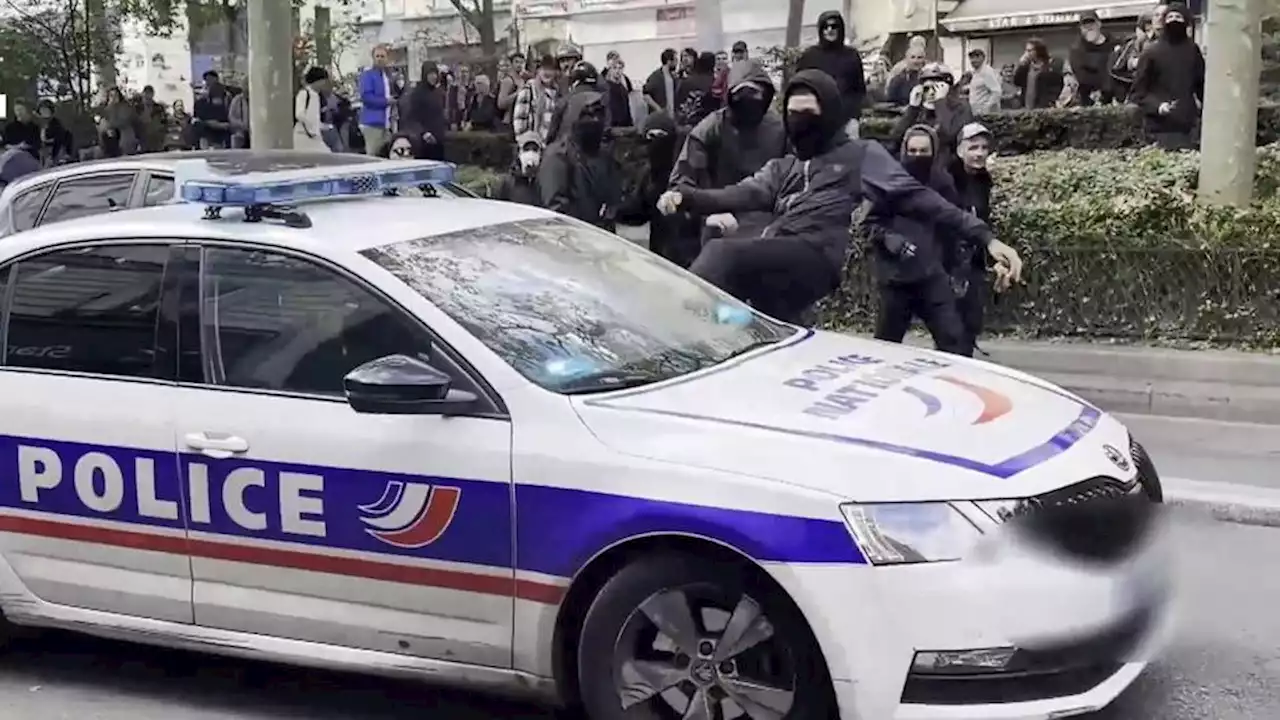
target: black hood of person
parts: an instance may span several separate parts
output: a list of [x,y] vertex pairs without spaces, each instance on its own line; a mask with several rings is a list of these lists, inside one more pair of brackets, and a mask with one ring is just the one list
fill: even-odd
[[[1164,28],[1160,37],[1172,44],[1181,44],[1189,38],[1189,24],[1191,16],[1190,10],[1184,3],[1172,3],[1167,6],[1163,16]],[[1171,14],[1177,14],[1182,18],[1183,22],[1179,24],[1175,22],[1175,28],[1171,33],[1168,19]]]
[[[846,39],[846,25],[842,14],[838,11],[827,11],[820,14],[818,21],[818,44],[824,48],[843,47]],[[827,41],[823,33],[823,29],[829,22],[835,22],[839,28],[839,34],[837,40],[833,42]]]
[[[899,160],[905,169],[919,182],[927,186],[932,186],[934,175],[942,170],[941,161],[941,148],[937,132],[928,125],[918,124],[911,127],[906,131],[899,149]],[[909,139],[917,135],[926,135],[930,140],[933,154],[927,157],[910,156],[906,153]]]
[[829,75],[819,70],[804,70],[795,74],[788,82],[784,91],[784,107],[791,96],[799,89],[807,89],[816,97],[821,110],[820,114],[811,118],[802,117],[808,113],[786,113],[785,123],[788,137],[797,157],[802,160],[808,160],[821,154],[832,147],[837,136],[842,134],[844,124],[841,95],[835,80]]
[[[757,126],[772,106],[776,93],[776,89],[771,78],[758,62],[751,60],[733,62],[727,76],[726,86],[728,95],[729,119],[734,125],[749,128]],[[749,106],[734,102],[732,90],[748,83],[759,86],[762,91],[762,97],[759,104],[751,103]]]
[[[648,154],[650,175],[665,182],[670,175],[674,166],[678,138],[676,124],[672,116],[666,110],[647,114],[639,130],[645,139]],[[650,139],[647,134],[652,131],[662,131],[667,133],[659,139]]]
[[572,93],[567,100],[561,125],[573,144],[579,149],[591,155],[599,151],[605,130],[605,107],[606,99],[603,93],[587,90]]

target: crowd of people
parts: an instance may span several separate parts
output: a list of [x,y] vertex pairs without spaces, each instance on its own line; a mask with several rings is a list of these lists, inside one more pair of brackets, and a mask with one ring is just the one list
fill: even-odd
[[[798,320],[839,285],[855,217],[869,240],[882,293],[877,338],[900,342],[915,316],[924,322],[940,349],[964,355],[974,353],[988,293],[1005,289],[1021,277],[1021,258],[989,230],[992,179],[986,168],[995,138],[976,118],[1005,108],[1128,103],[1141,112],[1153,141],[1170,148],[1189,147],[1203,97],[1204,63],[1186,7],[1175,2],[1141,18],[1132,36],[1117,42],[1105,34],[1095,12],[1082,15],[1079,38],[1066,60],[1054,58],[1039,39],[1029,40],[1022,61],[997,73],[980,50],[969,53],[970,66],[959,78],[942,63],[930,62],[924,38],[914,38],[896,66],[878,57],[865,72],[861,55],[846,42],[846,20],[836,11],[818,18],[819,42],[804,50],[783,89],[740,41],[727,53],[666,49],[642,86],[633,86],[621,55],[610,52],[603,75],[572,43],[533,63],[518,51],[500,61],[495,79],[467,68],[425,63],[412,86],[388,61],[388,48],[376,47],[350,98],[335,90],[326,70],[309,69],[294,102],[294,147],[400,158],[443,159],[450,132],[473,129],[505,134],[513,144],[514,165],[496,189],[496,198],[545,207],[613,231],[619,225],[649,225],[650,249],[778,318]],[[211,70],[189,115],[179,102],[166,109],[148,87],[135,99],[110,89],[98,117],[98,156],[171,149],[251,147],[248,91],[226,87]],[[22,151],[24,172],[74,157],[71,139],[45,102],[32,112],[20,102],[4,132],[8,156]],[[637,187],[627,189],[612,149],[612,129],[635,127],[648,148],[649,169]],[[898,106],[900,115],[888,144],[859,139],[859,121],[865,109],[879,103]],[[0,181],[6,181],[6,161],[0,158]]]

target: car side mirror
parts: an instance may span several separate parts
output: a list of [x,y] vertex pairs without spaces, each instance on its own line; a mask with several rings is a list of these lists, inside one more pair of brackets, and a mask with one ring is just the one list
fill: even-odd
[[357,413],[376,414],[454,414],[465,410],[477,401],[477,396],[469,391],[451,388],[451,377],[422,360],[405,355],[395,354],[376,359],[359,366],[345,376],[343,382],[347,402]]

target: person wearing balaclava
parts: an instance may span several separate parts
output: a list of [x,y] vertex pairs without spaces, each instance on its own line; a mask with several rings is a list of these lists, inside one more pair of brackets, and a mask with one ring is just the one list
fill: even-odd
[[538,174],[544,150],[540,135],[536,132],[530,131],[521,135],[516,142],[518,151],[511,169],[496,188],[493,195],[494,199],[535,206],[542,206],[542,198],[538,183]]
[[559,135],[546,149],[538,174],[538,181],[544,208],[579,219],[610,231],[614,230],[616,213],[621,201],[621,172],[612,152],[604,146],[606,107],[607,100],[604,93],[585,91],[572,94],[567,102]]
[[948,68],[940,63],[930,63],[921,70],[919,84],[911,91],[908,105],[896,123],[891,134],[892,146],[900,146],[904,139],[908,128],[924,124],[934,130],[941,144],[939,155],[947,155],[954,151],[957,136],[962,128],[974,119],[973,113],[960,89],[956,87],[954,76]]
[[677,132],[675,121],[669,113],[662,111],[646,115],[639,130],[648,155],[648,167],[638,186],[624,201],[618,212],[618,224],[633,226],[649,225],[649,250],[682,267],[688,268],[697,254],[697,248],[681,242],[679,218],[664,216],[657,209],[657,201],[667,189],[675,159]]
[[[785,156],[787,148],[787,136],[782,118],[772,109],[776,88],[766,71],[755,60],[733,62],[727,79],[728,101],[726,106],[710,114],[690,131],[682,146],[671,174],[670,185],[674,187],[685,185],[713,189],[732,185],[755,174],[769,161]],[[705,218],[694,216],[681,225],[681,244],[692,247],[694,256],[701,246]],[[743,234],[759,233],[773,218],[770,212],[757,212],[738,217],[734,220]]]
[[[938,350],[963,355],[971,354],[964,341],[964,333],[951,278],[944,266],[944,260],[957,254],[947,246],[955,244],[955,235],[941,231],[931,219],[882,212],[873,206],[862,225],[871,244],[879,290],[879,299],[875,338],[901,344],[914,317],[920,318],[928,329]],[[947,171],[937,135],[928,125],[916,125],[907,130],[900,148],[899,159],[904,168],[917,182],[932,189],[952,204],[959,205],[954,183]]]
[[853,136],[857,136],[857,126],[866,97],[867,91],[861,55],[856,49],[846,44],[846,23],[841,13],[836,11],[826,11],[819,16],[818,25],[819,39],[817,44],[805,50],[797,62],[797,70],[813,69],[820,70],[834,78],[838,85],[845,117],[851,122],[845,128]]
[[609,130],[612,126],[612,114],[608,100],[608,90],[601,78],[597,68],[591,62],[579,61],[570,69],[566,94],[558,98],[554,107],[548,132],[548,144],[560,136],[564,120],[564,116],[570,98],[579,93],[601,94],[606,96],[605,114],[606,140],[609,136]]
[[426,147],[429,159],[444,160],[444,147],[448,126],[445,91],[441,83],[441,75],[439,67],[435,62],[422,62],[420,79],[410,92],[402,96],[400,103],[400,130],[416,133]]
[[1021,261],[1016,252],[993,238],[987,226],[912,177],[878,141],[851,139],[846,133],[838,84],[823,71],[807,70],[794,74],[784,90],[785,124],[793,152],[770,162],[757,174],[723,190],[682,185],[666,192],[659,201],[659,210],[668,216],[682,210],[700,214],[771,212],[774,220],[755,237],[725,237],[709,241],[691,269],[696,274],[765,313],[784,321],[800,323],[811,307],[839,286],[849,246],[851,218],[865,205],[890,216],[903,216],[933,223],[938,230],[982,246],[1016,278],[1021,276]]
[[1144,128],[1150,140],[1165,149],[1174,150],[1195,148],[1193,134],[1203,101],[1205,80],[1205,60],[1199,47],[1189,35],[1190,12],[1181,2],[1168,5],[1163,16],[1163,29],[1158,39],[1147,47],[1139,59],[1129,100],[1141,108],[1144,119]]

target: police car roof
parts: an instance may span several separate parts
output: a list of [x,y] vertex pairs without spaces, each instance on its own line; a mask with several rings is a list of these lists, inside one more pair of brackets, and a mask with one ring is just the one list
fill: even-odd
[[134,239],[194,239],[248,241],[327,254],[355,253],[376,246],[516,221],[556,217],[551,211],[515,203],[477,199],[373,196],[310,201],[299,207],[310,217],[313,226],[307,229],[291,228],[278,221],[244,222],[242,210],[227,207],[219,220],[204,220],[205,205],[194,203],[180,203],[92,216],[54,223],[8,237],[0,245],[0,254],[9,257],[43,247],[80,241]]

